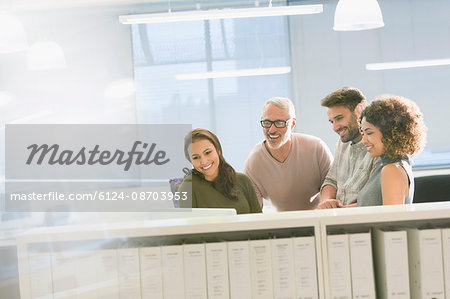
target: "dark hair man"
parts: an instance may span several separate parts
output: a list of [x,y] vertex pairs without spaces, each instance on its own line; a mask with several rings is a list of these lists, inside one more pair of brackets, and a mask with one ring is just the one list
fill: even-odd
[[340,136],[335,149],[334,160],[321,188],[321,200],[318,206],[319,209],[338,208],[347,205],[355,204],[358,193],[366,183],[374,166],[379,163],[379,159],[371,158],[364,145],[361,143],[362,137],[359,126],[359,118],[363,109],[367,104],[365,97],[359,89],[352,87],[343,87],[330,94],[321,100],[321,105],[328,108],[327,113],[329,121],[332,125],[333,130]]

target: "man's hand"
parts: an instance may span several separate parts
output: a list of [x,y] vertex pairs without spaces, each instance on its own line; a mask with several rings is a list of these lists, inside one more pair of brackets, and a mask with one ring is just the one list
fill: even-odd
[[317,209],[327,209],[340,208],[344,207],[341,201],[340,200],[332,199],[328,199],[324,200],[318,204]]
[[342,207],[346,208],[350,208],[357,207],[357,203],[352,203],[354,204],[350,204]]

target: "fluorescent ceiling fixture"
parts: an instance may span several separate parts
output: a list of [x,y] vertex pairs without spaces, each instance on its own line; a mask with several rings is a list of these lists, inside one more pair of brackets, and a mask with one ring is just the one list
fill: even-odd
[[398,69],[409,68],[420,67],[435,66],[450,65],[450,59],[437,59],[433,60],[424,60],[406,61],[390,62],[378,63],[374,63],[366,64],[366,69],[369,70],[381,70]]
[[177,74],[173,77],[178,80],[185,80],[204,79],[227,78],[236,77],[253,76],[268,75],[272,75],[285,74],[291,72],[291,67],[285,67],[262,68],[250,69],[233,70],[225,71],[206,72]]
[[276,16],[296,15],[309,14],[314,14],[323,12],[323,4],[315,4],[313,5],[281,6],[273,7],[258,7],[234,9],[208,10],[180,11],[182,12],[153,13],[147,14],[125,15],[119,16],[119,21],[123,24],[161,23],[183,21],[206,20],[220,19],[241,18]]
[[336,31],[355,31],[373,29],[383,27],[384,25],[383,19],[380,7],[377,0],[339,0],[335,12],[333,29]]

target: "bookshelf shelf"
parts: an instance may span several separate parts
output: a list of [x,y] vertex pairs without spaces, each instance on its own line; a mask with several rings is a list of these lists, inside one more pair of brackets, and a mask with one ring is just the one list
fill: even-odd
[[328,269],[327,235],[339,233],[340,231],[351,232],[391,226],[416,228],[426,226],[450,227],[450,203],[444,203],[419,204],[404,206],[395,206],[288,212],[268,214],[260,214],[160,220],[74,226],[36,228],[18,236],[17,244],[19,267],[20,290],[22,299],[32,298],[31,294],[29,256],[36,253],[45,252],[58,252],[68,249],[81,251],[85,250],[116,249],[127,247],[144,247],[217,242],[285,238],[299,236],[315,236],[315,250],[317,269],[317,285],[319,298],[331,298]]
[[[147,246],[155,246],[196,243],[204,242],[233,241],[256,239],[280,238],[284,237],[318,235],[319,221],[315,214],[311,211],[301,213],[297,212],[288,213],[210,217],[146,221],[91,225],[37,228],[20,235],[17,239],[17,245],[19,264],[19,274],[21,298],[32,298],[30,284],[30,271],[28,259],[29,255],[38,252],[50,252],[68,249],[83,250]],[[316,249],[317,265],[321,268],[320,251],[320,243],[316,242]],[[320,295],[323,288],[323,282],[318,271],[318,291]]]
[[[328,210],[325,214],[321,215],[320,220],[321,233],[320,238],[322,243],[327,240],[327,236],[331,234],[361,232],[367,231],[379,228],[409,228],[432,227],[450,227],[450,203],[446,202],[439,202],[437,203],[418,204],[398,206],[389,206],[369,207]],[[322,257],[323,269],[322,273],[324,281],[330,281],[328,265],[328,254],[326,246],[322,246]],[[331,293],[330,284],[325,284],[324,293],[326,298],[332,298]]]

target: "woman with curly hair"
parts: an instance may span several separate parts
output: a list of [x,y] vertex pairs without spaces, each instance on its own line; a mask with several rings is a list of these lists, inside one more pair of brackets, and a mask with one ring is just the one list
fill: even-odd
[[194,168],[190,172],[185,178],[180,186],[179,191],[186,191],[190,193],[191,189],[192,206],[187,202],[180,201],[180,207],[205,208],[235,208],[238,214],[249,213],[259,213],[262,211],[251,181],[245,174],[235,172],[231,165],[226,162],[222,154],[222,148],[217,136],[208,130],[199,128],[191,131],[185,138],[184,148],[186,159],[192,163]]
[[382,163],[374,169],[368,181],[358,195],[357,202],[358,206],[405,204],[413,203],[414,181],[410,160],[411,156],[420,153],[424,148],[427,129],[423,120],[423,116],[418,107],[413,101],[399,96],[389,95],[382,95],[363,110],[361,117],[361,128],[363,136],[362,142],[372,157],[380,157]]

